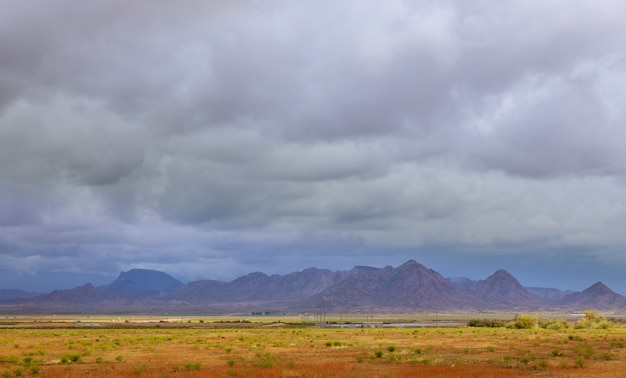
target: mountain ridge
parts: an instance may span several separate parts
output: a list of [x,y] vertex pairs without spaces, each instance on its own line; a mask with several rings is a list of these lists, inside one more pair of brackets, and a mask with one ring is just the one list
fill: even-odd
[[310,268],[283,275],[268,275],[262,272],[252,272],[228,282],[212,280],[198,280],[185,284],[164,272],[142,269],[135,269],[122,273],[110,284],[97,287],[89,283],[72,289],[56,290],[46,294],[0,301],[1,309],[8,312],[149,312],[207,312],[257,311],[299,312],[313,310],[352,312],[446,311],[562,310],[581,310],[587,308],[602,310],[626,310],[626,298],[613,291],[600,281],[580,292],[562,291],[555,289],[523,287],[518,280],[505,270],[498,270],[484,280],[450,279],[414,260],[410,260],[397,267],[387,266],[381,268],[358,266],[344,271]]

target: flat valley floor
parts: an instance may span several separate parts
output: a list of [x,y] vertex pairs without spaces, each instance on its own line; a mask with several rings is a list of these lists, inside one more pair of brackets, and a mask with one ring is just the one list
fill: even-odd
[[582,330],[568,329],[559,331],[542,329],[522,330],[499,328],[329,328],[302,327],[296,323],[231,323],[222,321],[214,323],[194,321],[179,324],[141,323],[107,324],[97,323],[62,323],[50,322],[20,323],[0,322],[0,376],[5,377],[247,377],[541,377],[622,377],[626,374],[626,328]]

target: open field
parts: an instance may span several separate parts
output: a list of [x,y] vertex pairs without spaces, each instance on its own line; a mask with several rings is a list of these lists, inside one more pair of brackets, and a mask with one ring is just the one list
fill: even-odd
[[[626,369],[626,329],[620,328],[583,330],[569,329],[560,331],[543,329],[523,330],[499,328],[320,328],[302,327],[298,317],[281,317],[233,321],[231,317],[134,317],[124,320],[105,316],[77,317],[48,317],[0,318],[0,376],[72,377],[77,376],[120,377],[325,377],[334,376],[357,377],[519,377],[530,376],[553,377],[623,376]],[[401,317],[393,320],[427,321],[433,316]],[[171,323],[159,323],[167,318]]]

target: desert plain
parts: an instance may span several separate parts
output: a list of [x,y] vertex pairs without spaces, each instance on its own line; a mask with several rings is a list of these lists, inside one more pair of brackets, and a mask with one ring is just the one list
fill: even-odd
[[604,329],[520,329],[468,327],[460,316],[438,316],[435,323],[432,315],[402,319],[404,327],[389,327],[389,320],[380,316],[367,320],[372,323],[361,329],[348,322],[341,327],[333,322],[322,328],[301,323],[303,318],[292,316],[236,318],[223,316],[165,317],[151,316],[125,318],[93,315],[87,316],[0,317],[0,377],[7,377],[228,377],[541,377],[622,377],[626,372],[626,329],[619,327]]

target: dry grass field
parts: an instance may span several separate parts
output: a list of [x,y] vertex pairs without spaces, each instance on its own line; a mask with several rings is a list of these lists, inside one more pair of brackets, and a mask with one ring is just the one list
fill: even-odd
[[543,329],[523,330],[499,328],[303,328],[297,324],[200,322],[196,320],[177,324],[141,322],[119,324],[60,322],[0,323],[0,377],[73,377],[80,376],[103,377],[422,377],[523,377],[528,376],[551,377],[620,377],[626,375],[626,328],[584,330],[568,329],[560,331]]

